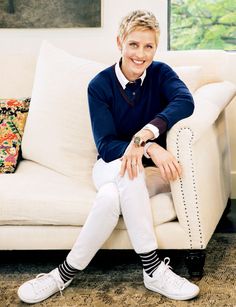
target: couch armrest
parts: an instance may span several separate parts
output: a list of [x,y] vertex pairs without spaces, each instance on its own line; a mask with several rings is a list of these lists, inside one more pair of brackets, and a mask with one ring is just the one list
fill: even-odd
[[229,103],[236,93],[236,88],[231,82],[222,82],[205,85],[194,93],[195,109],[193,115],[177,123],[169,132],[167,138],[167,147],[177,158],[181,165],[183,173],[181,178],[171,183],[171,188],[173,200],[178,220],[181,226],[189,237],[189,249],[193,248],[198,249],[205,248],[224,210],[229,194],[229,167],[228,169],[229,156],[228,141],[226,135],[226,129],[224,112],[222,112],[227,104]]
[[169,133],[168,138],[168,143],[173,138],[175,139],[177,134],[180,129],[185,129],[187,128],[193,131],[194,142],[203,134],[205,130],[215,122],[221,112],[230,102],[236,94],[236,87],[233,83],[226,81],[220,82],[208,84],[201,87],[195,92],[193,96],[195,104],[195,108],[194,112],[191,116],[180,121],[175,125],[174,125]]

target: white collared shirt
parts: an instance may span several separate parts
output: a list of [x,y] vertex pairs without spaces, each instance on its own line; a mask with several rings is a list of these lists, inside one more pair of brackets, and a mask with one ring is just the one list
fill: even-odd
[[[115,68],[115,72],[118,79],[123,89],[125,89],[127,84],[130,82],[125,76],[121,70],[119,63],[116,63]],[[144,80],[146,76],[146,69],[141,76],[140,78],[141,80],[141,85],[142,85]]]

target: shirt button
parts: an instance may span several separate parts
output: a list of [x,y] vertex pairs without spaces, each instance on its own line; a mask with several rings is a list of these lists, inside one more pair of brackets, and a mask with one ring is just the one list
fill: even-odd
[[135,95],[135,92],[133,92],[133,95]]

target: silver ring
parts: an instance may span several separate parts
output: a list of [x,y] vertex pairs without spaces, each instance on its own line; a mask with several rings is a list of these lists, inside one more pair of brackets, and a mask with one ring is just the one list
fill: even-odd
[[137,164],[135,162],[131,162],[131,166],[134,167],[136,167]]

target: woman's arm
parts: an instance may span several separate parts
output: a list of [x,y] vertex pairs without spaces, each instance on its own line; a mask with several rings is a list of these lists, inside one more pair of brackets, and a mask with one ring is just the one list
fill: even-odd
[[194,110],[194,101],[192,96],[187,87],[184,83],[172,69],[166,64],[162,64],[160,71],[158,71],[159,82],[157,86],[158,86],[161,95],[161,99],[165,102],[166,106],[160,113],[156,114],[149,124],[152,124],[158,128],[160,135],[173,127],[172,126],[180,120],[190,116]]
[[103,92],[103,90],[97,86],[97,81],[95,84],[93,82],[89,84],[88,91],[88,98],[90,115],[93,134],[95,143],[99,154],[102,159],[106,162],[110,162],[121,157],[124,153],[126,149],[129,144],[129,142],[118,139],[117,133],[114,122],[106,96]]
[[150,157],[154,163],[160,170],[161,175],[163,179],[169,182],[172,181],[176,180],[177,178],[181,176],[181,168],[179,163],[173,155],[168,151],[159,145],[155,143],[152,144],[152,145],[148,147],[147,152]]
[[[162,69],[158,72],[159,82],[158,90],[160,90],[161,96],[166,105],[163,111],[157,114],[153,120],[148,123],[158,128],[159,134],[157,137],[171,128],[176,123],[180,120],[191,115],[194,109],[194,103],[193,98],[186,85],[182,82],[174,71],[167,65],[163,64]],[[159,167],[162,177],[167,181],[177,180],[181,173],[181,168],[175,157],[169,152],[158,144],[154,143],[150,146],[149,146],[146,153],[150,156],[156,166]],[[140,164],[141,158],[133,146],[129,145],[124,155],[122,174],[124,174],[125,166],[132,177],[132,167],[130,167],[130,161],[134,161],[137,160],[140,171],[141,169]],[[150,130],[146,130],[145,127],[135,134],[139,136],[145,141],[152,140],[154,136]],[[145,154],[143,150],[141,154]],[[135,176],[137,174],[133,172]]]

